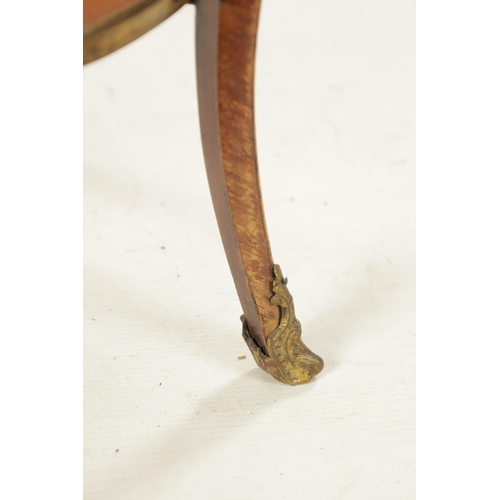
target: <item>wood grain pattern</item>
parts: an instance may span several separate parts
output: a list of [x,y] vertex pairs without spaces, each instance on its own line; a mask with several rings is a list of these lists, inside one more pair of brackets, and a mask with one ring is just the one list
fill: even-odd
[[[197,73],[200,120],[204,153],[211,193],[226,254],[249,330],[263,351],[267,353],[265,338],[278,327],[280,316],[279,308],[271,303],[273,276],[273,262],[267,234],[258,174],[254,119],[254,67],[256,35],[261,0],[197,0],[196,35]],[[139,37],[170,16],[189,0],[111,0],[104,2],[84,0],[84,64],[105,56]]]
[[226,254],[249,330],[263,351],[267,353],[265,337],[277,328],[280,316],[279,308],[271,303],[273,277],[273,261],[266,227],[258,172],[254,118],[254,68],[256,37],[260,5],[260,0],[197,0],[196,49],[199,111],[204,154],[211,194]]

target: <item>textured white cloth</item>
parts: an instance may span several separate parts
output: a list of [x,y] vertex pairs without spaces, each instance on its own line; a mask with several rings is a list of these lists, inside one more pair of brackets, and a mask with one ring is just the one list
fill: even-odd
[[306,344],[325,359],[325,369],[311,384],[294,388],[279,383],[257,368],[241,336],[240,307],[220,240],[205,175],[198,124],[194,51],[194,6],[187,6],[153,31],[121,50],[85,68],[84,253],[84,488],[85,500],[144,499],[256,499],[279,498],[356,499],[410,499],[415,497],[415,204],[414,181],[415,65],[414,2],[407,0],[298,1],[264,0],[259,31],[256,82],[256,123],[262,187],[273,256],[288,278]]

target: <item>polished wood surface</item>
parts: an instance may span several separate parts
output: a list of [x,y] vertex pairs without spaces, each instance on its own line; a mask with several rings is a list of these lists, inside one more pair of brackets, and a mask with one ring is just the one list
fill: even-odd
[[267,353],[265,338],[278,327],[280,316],[279,308],[271,303],[273,277],[273,261],[267,233],[260,188],[257,160],[254,119],[254,71],[256,36],[260,5],[260,0],[197,0],[196,41],[197,76],[199,109],[203,148],[209,183],[218,223],[226,254],[249,330],[263,351]]
[[[212,198],[226,254],[249,330],[263,351],[267,353],[265,338],[279,326],[280,308],[271,303],[273,278],[273,261],[266,228],[258,171],[254,119],[254,70],[256,37],[260,6],[260,0],[196,0],[196,43],[198,96],[203,148]],[[84,63],[91,62],[114,51],[140,36],[164,20],[189,1],[187,0],[84,0]]]
[[83,63],[86,64],[105,56],[133,41],[159,24],[173,14],[190,0],[84,0],[83,52]]

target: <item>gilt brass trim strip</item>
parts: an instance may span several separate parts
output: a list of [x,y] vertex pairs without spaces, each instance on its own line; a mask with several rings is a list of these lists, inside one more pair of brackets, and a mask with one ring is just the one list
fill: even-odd
[[110,15],[84,26],[83,37],[83,64],[89,63],[113,52],[141,36],[165,20],[191,0],[145,0],[138,3],[134,3],[129,7],[123,9],[114,14]]

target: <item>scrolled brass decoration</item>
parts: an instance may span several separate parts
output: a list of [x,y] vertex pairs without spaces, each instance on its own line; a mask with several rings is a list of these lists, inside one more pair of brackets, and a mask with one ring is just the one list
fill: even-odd
[[292,385],[297,385],[307,383],[323,369],[324,363],[320,357],[307,348],[301,339],[301,326],[295,315],[293,299],[286,285],[288,280],[284,278],[279,265],[274,265],[273,295],[270,300],[273,304],[281,307],[281,317],[279,326],[266,338],[267,356],[252,337],[243,314],[241,318],[243,325],[243,337],[249,348],[258,366],[271,375],[277,380]]

